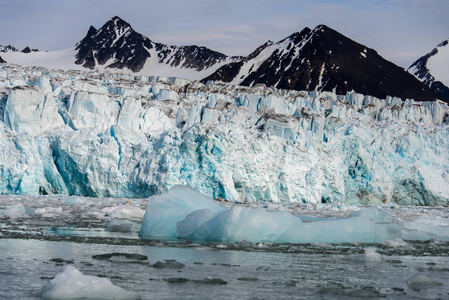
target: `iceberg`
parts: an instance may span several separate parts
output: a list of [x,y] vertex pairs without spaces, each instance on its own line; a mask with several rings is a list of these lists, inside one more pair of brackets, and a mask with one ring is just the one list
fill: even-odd
[[380,243],[401,237],[402,225],[392,222],[392,216],[385,212],[379,212],[375,209],[367,209],[354,213],[347,218],[307,218],[308,222],[302,221],[300,217],[284,211],[272,211],[261,208],[256,209],[243,206],[233,206],[227,209],[222,208],[215,200],[199,193],[188,187],[176,186],[167,193],[150,198],[139,234],[140,238],[180,238],[195,241],[208,241],[230,243],[235,243],[245,241],[255,243],[348,243],[352,242],[375,243]]
[[176,185],[189,186],[210,197],[240,202],[268,201],[275,202],[338,203],[372,205],[383,203],[396,203],[402,205],[449,205],[449,107],[444,103],[419,101],[389,97],[382,99],[351,92],[344,94],[281,90],[259,86],[253,88],[236,86],[211,81],[207,85],[182,79],[72,71],[62,71],[6,65],[1,65],[0,84],[0,194],[56,194],[97,197],[144,198],[164,193]]

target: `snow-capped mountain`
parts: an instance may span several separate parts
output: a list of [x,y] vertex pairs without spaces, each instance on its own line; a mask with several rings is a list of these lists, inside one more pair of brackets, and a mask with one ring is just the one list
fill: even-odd
[[153,68],[157,65],[159,69],[164,67],[177,70],[184,69],[190,70],[197,73],[216,67],[209,73],[214,71],[219,64],[227,63],[231,61],[229,57],[221,53],[209,49],[205,47],[193,46],[170,46],[153,42],[148,38],[134,31],[131,25],[118,17],[114,17],[97,30],[93,27],[90,28],[85,38],[76,45],[77,54],[75,63],[82,66],[93,70],[100,66],[110,69],[128,69],[134,72],[138,72]]
[[133,29],[131,25],[118,17],[114,17],[98,29],[91,26],[86,36],[73,48],[60,51],[23,53],[8,52],[1,56],[9,63],[61,69],[92,70],[101,72],[110,71],[122,73],[132,73],[139,75],[180,77],[190,80],[216,80],[248,86],[254,86],[259,83],[283,89],[327,91],[333,91],[338,94],[345,94],[350,91],[371,95],[384,99],[389,96],[421,100],[435,100],[438,96],[412,75],[401,68],[379,56],[377,52],[346,37],[331,28],[321,25],[312,30],[306,28],[276,43],[269,41],[246,57],[231,57],[204,47],[194,46],[171,46],[154,42]]
[[408,71],[413,74],[442,98],[447,101],[449,101],[449,39],[440,44],[430,52],[420,58],[411,65]]
[[16,48],[10,45],[4,46],[0,45],[0,52],[6,53],[7,52],[17,52],[20,51]]
[[295,33],[276,43],[269,42],[263,45],[247,57],[238,62],[223,66],[203,81],[216,80],[249,86],[253,86],[259,83],[284,89],[330,91],[334,91],[338,94],[344,94],[351,90],[385,99],[387,95],[424,100],[436,99],[436,95],[401,68],[379,56],[377,52],[348,38],[323,24],[312,30],[306,28],[300,32]]

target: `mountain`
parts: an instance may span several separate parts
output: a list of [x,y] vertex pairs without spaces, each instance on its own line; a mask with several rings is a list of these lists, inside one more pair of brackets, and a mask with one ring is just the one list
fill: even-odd
[[449,39],[440,44],[430,52],[420,58],[411,65],[408,71],[428,86],[444,100],[449,101]]
[[6,63],[6,61],[2,59],[1,55],[0,57],[0,63]]
[[16,48],[10,45],[4,46],[0,45],[0,52],[6,53],[7,52],[17,52],[20,51]]
[[383,98],[389,95],[404,98],[412,98],[422,100],[434,100],[437,96],[424,85],[400,67],[384,59],[375,51],[346,37],[334,30],[324,25],[320,25],[312,30],[306,28],[300,32],[295,33],[276,43],[268,42],[240,61],[225,65],[202,81],[217,80],[247,86],[253,86],[257,84],[263,84],[283,89],[329,91],[333,91],[341,95],[353,90],[360,93]]
[[39,50],[37,49],[32,49],[27,46],[28,47],[26,47],[20,52],[24,53],[39,52]]
[[128,69],[134,72],[140,72],[146,67],[165,66],[177,69],[189,69],[196,72],[200,72],[212,68],[218,64],[228,62],[230,58],[223,54],[209,49],[205,47],[193,46],[171,46],[153,42],[149,38],[138,33],[126,22],[118,17],[114,17],[97,30],[91,26],[85,38],[77,44],[75,50],[77,51],[75,63],[89,69],[94,69],[100,66],[110,69]]
[[10,63],[60,69],[94,70],[100,72],[134,73],[139,75],[177,77],[205,82],[215,80],[252,87],[257,84],[263,84],[281,89],[328,91],[343,94],[352,91],[384,99],[388,96],[421,100],[434,100],[440,97],[412,75],[394,64],[384,59],[373,50],[352,40],[324,25],[319,25],[314,29],[304,28],[301,32],[297,32],[276,43],[269,41],[259,47],[246,57],[230,57],[222,53],[207,48],[194,45],[186,46],[173,46],[155,42],[134,30],[129,23],[115,16],[98,29],[91,26],[85,37],[72,48],[59,51],[34,53],[30,48],[31,53],[20,53],[14,48],[2,54],[3,59]]

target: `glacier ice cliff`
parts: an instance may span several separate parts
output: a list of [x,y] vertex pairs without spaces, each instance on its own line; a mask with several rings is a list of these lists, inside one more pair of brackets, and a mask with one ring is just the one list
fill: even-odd
[[146,197],[165,192],[175,185],[188,185],[208,196],[236,201],[344,202],[365,204],[394,202],[405,205],[449,205],[449,107],[442,102],[423,102],[388,97],[384,99],[353,93],[339,95],[329,92],[300,92],[257,86],[252,88],[235,86],[214,82],[203,84],[176,78],[153,77],[132,75],[53,70],[3,64],[0,69],[0,193],[58,194],[117,197]]

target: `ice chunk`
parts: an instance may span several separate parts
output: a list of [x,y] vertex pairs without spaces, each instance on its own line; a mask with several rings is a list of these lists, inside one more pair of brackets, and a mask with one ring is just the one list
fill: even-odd
[[111,220],[105,224],[106,230],[110,231],[111,232],[135,232],[139,231],[140,227],[140,225],[131,221],[124,219],[113,219]]
[[26,207],[23,205],[19,203],[19,204],[12,205],[3,210],[0,210],[0,216],[6,216],[4,217],[14,218],[26,215],[30,215],[34,214],[35,210],[32,208]]
[[140,220],[139,221],[143,219],[145,212],[145,211],[137,207],[129,206],[118,206],[108,215],[112,218],[119,219]]
[[444,284],[443,283],[433,280],[429,279],[429,278],[423,275],[418,275],[412,277],[407,280],[407,284],[411,289],[418,290],[425,288],[427,288],[437,286],[441,286]]
[[146,211],[142,222],[142,226],[138,236],[145,238],[177,238],[176,223],[183,220],[187,215],[197,210],[203,209],[207,209],[214,213],[224,209],[211,198],[204,195],[189,187],[175,186],[167,193],[150,197]]
[[397,238],[393,240],[388,240],[383,243],[384,246],[391,248],[398,248],[411,247],[409,244],[402,239],[401,238]]
[[46,299],[115,299],[141,299],[140,296],[133,292],[126,291],[119,287],[112,284],[110,280],[106,278],[101,278],[96,276],[84,275],[73,266],[68,265],[62,273],[59,274],[45,286],[41,289],[40,296]]
[[382,256],[376,252],[376,248],[373,247],[369,247],[364,250],[365,254],[356,254],[345,257],[345,260],[356,262],[369,263],[377,263],[382,261]]

